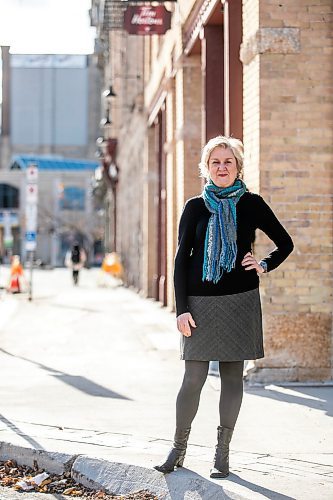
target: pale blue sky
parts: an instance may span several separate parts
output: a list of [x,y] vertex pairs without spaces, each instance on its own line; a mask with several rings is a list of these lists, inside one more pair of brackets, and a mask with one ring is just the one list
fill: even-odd
[[91,6],[91,0],[0,0],[0,45],[11,45],[11,53],[74,54],[86,54],[93,53],[95,28],[90,27],[88,10]]

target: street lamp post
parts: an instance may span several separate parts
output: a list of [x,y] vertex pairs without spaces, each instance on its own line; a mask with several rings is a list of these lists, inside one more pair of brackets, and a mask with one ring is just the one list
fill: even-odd
[[109,105],[111,104],[111,100],[112,98],[117,96],[117,95],[114,91],[112,85],[110,85],[108,89],[107,89],[103,92],[103,96],[106,100]]
[[114,227],[113,236],[113,250],[116,251],[117,237],[117,227],[116,223],[117,219],[117,192],[118,174],[119,170],[115,163],[111,161],[110,167],[109,165],[108,173],[111,183],[111,187],[113,195],[113,229]]
[[[117,192],[116,187],[118,180],[118,168],[116,165],[115,160],[117,140],[111,137],[112,131],[112,123],[110,115],[111,102],[113,97],[117,97],[111,85],[102,93],[106,103],[105,107],[106,111],[105,117],[100,121],[100,126],[103,131],[103,136],[98,138],[96,142],[98,149],[98,156],[101,161],[101,165],[104,179],[108,188],[108,192],[105,197],[104,205],[105,215],[105,251],[108,252],[112,249],[114,252],[116,249],[116,242],[117,200]],[[112,219],[113,232],[112,243],[111,245],[110,224]],[[113,212],[111,221],[110,218],[110,214],[111,206]],[[111,192],[112,194],[112,203],[108,195]]]

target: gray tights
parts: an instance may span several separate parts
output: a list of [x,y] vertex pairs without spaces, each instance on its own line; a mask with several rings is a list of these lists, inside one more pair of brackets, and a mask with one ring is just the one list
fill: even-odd
[[[176,425],[178,429],[184,429],[190,427],[198,409],[201,391],[208,375],[209,361],[185,361],[185,372],[183,382],[177,397],[176,408]],[[219,362],[219,368],[221,380],[221,390],[219,407],[220,421],[220,425],[232,429],[234,428],[239,412],[242,400],[243,392],[243,361],[235,361],[231,362]]]

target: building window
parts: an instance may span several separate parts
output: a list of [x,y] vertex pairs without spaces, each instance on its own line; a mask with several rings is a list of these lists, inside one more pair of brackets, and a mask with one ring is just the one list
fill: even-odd
[[0,184],[0,209],[15,209],[19,208],[19,191],[16,187],[6,184]]
[[60,201],[60,210],[84,210],[85,206],[85,190],[81,188],[73,186],[64,187]]

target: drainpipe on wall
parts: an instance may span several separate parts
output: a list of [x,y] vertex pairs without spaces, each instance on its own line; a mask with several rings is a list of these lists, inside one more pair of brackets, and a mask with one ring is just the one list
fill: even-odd
[[228,137],[230,134],[230,111],[229,88],[230,84],[229,79],[229,4],[228,0],[222,0],[223,18],[224,49],[224,135]]

